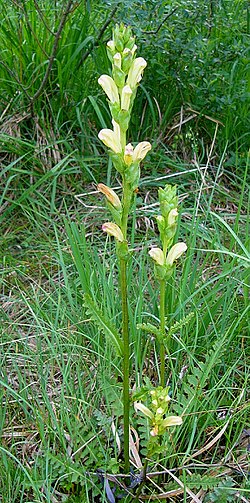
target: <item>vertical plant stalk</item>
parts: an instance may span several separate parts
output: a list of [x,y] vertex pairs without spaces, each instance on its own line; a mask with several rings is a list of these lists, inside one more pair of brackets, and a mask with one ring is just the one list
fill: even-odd
[[129,460],[129,411],[130,407],[129,386],[129,359],[130,355],[129,340],[128,308],[127,289],[127,260],[121,257],[120,262],[121,293],[122,305],[122,332],[124,348],[123,363],[123,409],[124,431],[124,467],[125,473],[129,472],[130,465]]
[[[127,275],[127,258],[120,257],[121,298],[122,302],[122,333],[124,350],[123,367],[123,410],[124,432],[124,469],[125,473],[129,472],[130,465],[129,458],[129,413],[130,407],[129,384],[129,377],[130,373],[129,371],[130,351],[129,330],[128,307],[128,298]],[[122,221],[121,230],[126,241],[127,235],[127,229],[130,200],[130,193],[123,176],[123,204]],[[125,134],[122,140],[125,146],[126,142],[126,136]]]
[[160,350],[160,384],[163,388],[165,385],[165,348],[163,340],[164,340],[165,334],[165,301],[166,283],[165,279],[161,279],[163,280],[160,280],[160,331],[161,335]]

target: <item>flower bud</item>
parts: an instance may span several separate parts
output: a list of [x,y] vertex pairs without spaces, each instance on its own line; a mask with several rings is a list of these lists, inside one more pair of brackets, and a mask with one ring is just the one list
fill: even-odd
[[119,210],[122,208],[121,202],[119,198],[112,188],[110,188],[104,184],[101,183],[97,185],[97,190],[106,196],[107,200],[110,202],[113,207]]
[[108,234],[109,235],[114,237],[117,241],[122,242],[124,241],[124,237],[122,232],[119,226],[114,223],[110,222],[107,222],[102,225],[102,230]]
[[121,55],[120,53],[116,53],[113,57],[113,59],[114,65],[120,69],[121,69]]
[[169,213],[168,218],[168,226],[171,226],[175,224],[176,222],[176,221],[178,214],[177,208],[174,208],[176,209],[172,209]]
[[129,144],[125,146],[124,159],[125,164],[128,166],[130,166],[132,164],[133,160],[133,151],[134,151],[133,147],[130,142]]
[[129,110],[130,104],[130,99],[132,94],[132,90],[131,90],[130,86],[126,85],[127,86],[123,87],[121,97],[121,109],[127,111]]

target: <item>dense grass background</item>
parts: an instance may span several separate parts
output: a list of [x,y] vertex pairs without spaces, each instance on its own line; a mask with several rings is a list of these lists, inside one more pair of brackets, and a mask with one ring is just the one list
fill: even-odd
[[[130,310],[132,362],[131,387],[158,382],[158,356],[155,340],[136,328],[137,323],[158,319],[158,298],[147,253],[150,245],[157,242],[154,220],[158,187],[168,183],[177,183],[181,202],[180,238],[188,243],[188,254],[168,290],[167,325],[184,320],[173,333],[168,373],[173,402],[172,411],[183,414],[183,427],[170,435],[169,450],[161,459],[161,466],[171,469],[184,485],[184,491],[169,501],[193,501],[188,491],[193,490],[199,501],[248,501],[250,488],[247,476],[249,469],[249,405],[247,391],[249,384],[249,190],[248,165],[249,129],[249,7],[246,1],[212,1],[131,2],[72,2],[58,39],[57,34],[68,2],[24,0],[4,2],[0,0],[0,66],[1,100],[0,104],[1,186],[0,196],[1,246],[0,283],[1,287],[0,462],[0,499],[3,503],[107,501],[99,469],[116,474],[123,472],[114,428],[122,440],[120,418],[122,411],[120,362],[109,343],[91,320],[83,306],[83,293],[90,293],[116,325],[120,327],[120,300],[117,294],[117,267],[113,245],[101,234],[101,224],[107,216],[94,186],[98,182],[120,185],[97,137],[100,128],[110,123],[107,103],[97,84],[98,75],[109,71],[105,48],[115,21],[130,22],[137,37],[138,53],[149,61],[139,93],[129,134],[132,141],[149,140],[154,146],[143,168],[137,208],[131,220],[131,246],[134,250],[129,272],[131,283]],[[130,420],[139,433],[142,457],[145,447],[146,423],[132,412]],[[169,476],[158,487],[150,486],[147,492],[176,491],[181,486]],[[161,467],[152,465],[149,470],[154,471]],[[51,68],[45,81],[49,61]],[[213,438],[214,445],[205,448]],[[116,496],[123,491],[117,486]]]

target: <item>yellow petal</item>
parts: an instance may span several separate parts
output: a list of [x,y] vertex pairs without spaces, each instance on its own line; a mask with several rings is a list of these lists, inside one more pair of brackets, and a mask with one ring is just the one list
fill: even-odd
[[174,262],[175,261],[187,250],[187,246],[184,242],[181,242],[177,243],[173,246],[172,247],[169,252],[166,259],[166,264],[170,266],[172,266]]
[[146,155],[149,150],[151,150],[152,147],[150,143],[146,141],[142,142],[140,142],[135,148],[133,154],[133,161],[140,161],[145,158]]
[[104,129],[99,132],[98,136],[99,138],[105,145],[116,153],[121,153],[122,149],[120,142],[120,139],[116,132],[109,129]]
[[122,242],[124,241],[124,237],[122,232],[119,226],[114,223],[110,222],[107,222],[102,225],[102,230],[119,241]]
[[127,84],[133,89],[135,88],[142,78],[143,71],[144,69],[147,65],[147,63],[145,59],[141,57],[139,57],[134,60],[129,71],[127,80]]
[[129,85],[127,85],[122,89],[121,100],[121,109],[127,111],[129,110],[130,103],[130,99],[132,94],[132,91]]
[[170,416],[166,418],[165,418],[161,424],[162,427],[165,428],[172,426],[181,425],[182,423],[183,422],[181,417],[177,416]]
[[134,405],[135,409],[141,411],[144,415],[148,417],[152,420],[153,420],[154,416],[153,414],[148,407],[147,407],[140,402],[135,402]]
[[111,102],[112,103],[119,103],[119,96],[118,89],[114,81],[110,76],[106,75],[101,75],[99,79],[98,78],[98,83],[99,83]]
[[173,209],[169,212],[168,219],[168,225],[171,226],[175,224],[177,216],[178,216],[178,212],[176,207],[175,209]]
[[152,248],[149,252],[150,257],[155,261],[158,265],[163,266],[165,262],[164,254],[162,250],[159,248]]
[[121,55],[120,53],[116,53],[113,57],[114,65],[120,69],[121,69]]

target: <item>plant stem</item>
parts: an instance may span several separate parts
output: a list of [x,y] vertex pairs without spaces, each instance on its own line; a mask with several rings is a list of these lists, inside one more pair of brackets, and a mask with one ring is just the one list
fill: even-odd
[[147,469],[148,465],[148,458],[146,458],[144,463],[142,475],[142,480],[137,490],[135,497],[135,502],[136,502],[140,501],[138,499],[146,482]]
[[[129,338],[128,304],[127,279],[127,258],[122,258],[121,256],[120,261],[121,294],[122,302],[122,331],[124,351],[123,364],[123,411],[124,433],[124,469],[125,473],[128,473],[130,468],[129,455],[129,414],[130,408],[129,385],[129,359],[130,355]],[[131,196],[129,187],[127,186],[125,178],[123,176],[123,209],[121,227],[125,241],[127,238],[127,227]],[[122,142],[124,146],[126,143],[126,135],[122,134]]]
[[125,473],[128,473],[130,465],[129,462],[129,410],[130,406],[129,391],[129,347],[129,340],[128,317],[127,288],[127,260],[121,257],[120,262],[121,292],[122,302],[122,331],[124,348],[123,367],[123,410],[124,432],[124,467]]
[[165,347],[163,341],[163,340],[165,336],[165,293],[166,285],[165,280],[160,280],[160,330],[161,334],[160,351],[160,382],[161,386],[165,387]]

